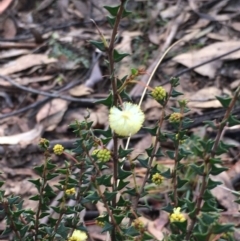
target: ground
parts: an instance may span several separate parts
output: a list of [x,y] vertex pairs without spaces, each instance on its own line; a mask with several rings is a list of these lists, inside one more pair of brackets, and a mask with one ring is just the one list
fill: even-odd
[[[38,145],[41,136],[50,140],[51,147],[58,142],[66,148],[72,148],[75,137],[68,125],[75,120],[82,120],[89,111],[94,128],[103,129],[108,128],[108,108],[94,103],[99,99],[107,97],[110,85],[105,53],[96,50],[88,40],[100,40],[98,28],[106,39],[110,39],[111,29],[106,19],[107,12],[102,5],[116,5],[115,1],[41,0],[25,1],[1,0],[0,5],[0,136],[1,177],[5,182],[6,195],[14,194],[26,197],[36,194],[35,188],[26,180],[38,177],[31,168],[44,160]],[[172,76],[180,77],[180,85],[178,90],[184,93],[183,98],[188,100],[188,106],[192,111],[188,114],[194,121],[190,128],[190,133],[211,137],[215,135],[213,130],[205,127],[203,121],[214,120],[219,121],[224,115],[225,111],[215,96],[231,96],[240,84],[239,60],[240,56],[240,1],[223,0],[219,1],[186,1],[182,0],[162,1],[155,0],[143,1],[129,0],[128,9],[133,13],[121,21],[116,47],[121,52],[130,53],[116,68],[119,79],[130,74],[132,68],[145,69],[147,74],[138,79],[140,83],[132,85],[129,89],[129,95],[137,103],[150,76],[159,59],[168,48],[172,46],[154,75],[149,87],[163,86],[167,91],[170,87],[169,80]],[[235,197],[229,190],[239,190],[239,175],[240,125],[234,128],[228,127],[224,130],[223,140],[234,145],[222,158],[224,166],[229,167],[229,170],[220,175],[216,176],[216,180],[222,181],[223,185],[213,192],[224,211],[221,216],[223,222],[234,222],[238,227],[239,221],[232,214],[238,215],[239,205],[234,203]],[[161,107],[153,99],[145,98],[142,107],[146,116],[145,125],[149,126],[157,121],[161,113]],[[150,222],[150,231],[157,239],[169,219],[157,213],[147,213],[144,222]],[[85,219],[93,238],[104,240],[105,236],[101,234],[92,220],[101,212],[102,205],[97,205],[86,210]],[[131,140],[131,145],[134,149],[133,156],[137,155],[151,145],[152,138],[142,130]],[[167,184],[149,198],[153,210],[157,210],[164,203],[155,196],[167,188]],[[173,160],[165,158],[158,161],[170,167],[173,165]],[[24,205],[34,209],[35,202],[26,201]],[[240,107],[238,103],[234,112],[240,119]],[[61,165],[63,160],[53,155],[55,162]],[[172,143],[166,143],[165,149],[172,149]],[[139,180],[143,174],[143,169],[138,169]],[[0,230],[4,230],[5,224],[2,220]],[[176,107],[176,100],[172,100],[171,105]]]

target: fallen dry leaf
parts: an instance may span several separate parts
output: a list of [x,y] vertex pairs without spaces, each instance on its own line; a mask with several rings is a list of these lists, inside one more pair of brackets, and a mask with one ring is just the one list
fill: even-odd
[[30,54],[28,55],[22,56],[18,58],[15,60],[11,61],[6,64],[1,66],[1,74],[4,75],[9,75],[26,69],[34,66],[48,64],[53,63],[58,61],[54,58],[50,58],[45,54]]
[[82,84],[77,86],[76,86],[73,88],[69,90],[69,94],[76,97],[85,96],[86,96],[94,92],[94,90],[92,88],[88,87],[84,84]]
[[30,131],[19,134],[8,136],[4,136],[0,137],[0,144],[9,144],[13,145],[20,144],[26,144],[24,145],[34,142],[32,141],[40,137],[43,129],[43,126],[41,125],[36,125],[34,129],[30,130]]
[[13,0],[2,0],[0,3],[0,14],[1,14],[6,10]]
[[[229,52],[235,49],[240,48],[240,42],[238,41],[226,41],[224,42],[220,42],[209,45],[199,50],[192,51],[188,53],[181,54],[173,58],[173,60],[186,66],[189,67],[189,68],[202,63],[206,61],[210,60],[216,57]],[[200,74],[204,76],[208,76],[210,78],[214,78],[218,68],[220,68],[222,64],[222,60],[225,59],[231,60],[240,58],[240,50],[221,58],[221,60],[218,60],[204,65],[193,70]]]

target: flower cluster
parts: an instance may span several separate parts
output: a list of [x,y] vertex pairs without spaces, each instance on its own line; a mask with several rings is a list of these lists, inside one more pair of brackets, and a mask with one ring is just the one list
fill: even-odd
[[63,153],[64,149],[64,147],[60,144],[56,144],[53,148],[53,152],[57,155],[61,155]]
[[144,114],[138,105],[127,102],[122,103],[122,110],[114,106],[110,109],[109,119],[109,123],[112,130],[116,133],[121,136],[130,136],[136,134],[140,129],[145,119]]
[[155,173],[152,177],[152,182],[157,185],[161,185],[163,180],[164,180],[164,177],[158,173]]
[[175,112],[171,114],[169,118],[169,122],[175,123],[179,123],[183,117],[184,116],[180,113]]
[[96,156],[99,161],[102,162],[106,162],[110,160],[111,156],[111,152],[107,149],[97,149],[92,152],[92,156]]
[[144,229],[144,223],[138,218],[134,220],[132,224],[132,225],[135,229],[139,231],[143,231]]
[[173,212],[170,216],[170,220],[171,224],[173,222],[184,222],[186,219],[182,213],[180,212],[181,208],[179,207],[176,208],[175,209],[174,207]]
[[166,97],[167,94],[165,89],[163,87],[159,86],[157,87],[155,87],[151,93],[152,97],[157,101],[163,101]]
[[67,189],[65,192],[66,195],[73,195],[77,192],[76,191],[74,187],[73,188]]
[[74,230],[74,231],[71,237],[68,238],[68,241],[83,241],[87,240],[87,236],[86,233],[79,230]]

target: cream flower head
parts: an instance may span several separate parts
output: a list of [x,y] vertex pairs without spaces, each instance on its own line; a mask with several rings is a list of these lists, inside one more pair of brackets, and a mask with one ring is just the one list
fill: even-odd
[[131,102],[124,102],[122,105],[122,110],[121,110],[114,106],[110,109],[109,119],[109,123],[112,130],[121,136],[129,136],[133,135],[139,131],[144,121],[144,114],[138,105],[130,103]]
[[69,240],[67,241],[85,241],[87,240],[87,236],[85,232],[78,230],[74,230],[74,231],[71,237],[67,239]]

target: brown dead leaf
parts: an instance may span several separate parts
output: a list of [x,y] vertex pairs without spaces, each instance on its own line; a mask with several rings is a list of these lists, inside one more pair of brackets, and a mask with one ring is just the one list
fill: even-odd
[[[216,99],[216,96],[221,96],[223,93],[232,94],[226,89],[225,88],[223,92],[218,88],[214,86],[210,86],[212,87],[207,87],[200,90],[195,93],[189,95],[191,96],[187,97],[188,101],[188,107],[193,108],[219,108],[221,107],[221,103]],[[185,96],[188,96],[189,93],[186,93]]]
[[[173,58],[173,60],[186,66],[189,67],[189,68],[202,63],[208,60],[215,58],[220,55],[224,54],[238,48],[240,48],[240,42],[238,41],[226,41],[224,42],[220,42],[212,44],[199,50],[192,51],[188,53],[181,54]],[[231,60],[240,58],[240,50],[233,53],[221,58],[221,59],[204,65],[193,70],[204,76],[208,76],[210,78],[214,78],[217,70],[222,64],[223,59],[227,59]]]
[[55,129],[57,124],[61,121],[64,114],[67,109],[68,105],[68,101],[60,99],[54,99],[47,103],[41,108],[36,116],[36,119],[37,123],[42,123],[45,128],[50,131],[51,130]]
[[0,14],[2,14],[8,7],[9,5],[10,7],[10,3],[11,4],[13,0],[2,0],[0,3]]
[[30,131],[15,135],[8,136],[4,136],[0,137],[0,144],[9,144],[13,145],[20,144],[26,144],[24,145],[34,142],[32,141],[40,137],[43,129],[43,126],[41,125],[37,125],[34,129],[30,130]]
[[58,61],[54,58],[50,58],[45,54],[30,54],[28,55],[22,56],[18,58],[15,60],[9,62],[1,67],[1,74],[4,75],[9,75],[26,69],[31,67],[39,65],[43,65],[53,63]]
[[12,18],[9,18],[5,19],[5,20],[3,24],[3,34],[4,38],[11,38],[15,37],[16,33],[17,33],[17,29],[15,23]]
[[1,51],[0,52],[0,59],[2,59],[14,57],[19,56],[25,54],[29,54],[30,52],[29,50],[25,49],[9,49],[11,50]]
[[161,241],[159,240],[163,240],[164,236],[161,230],[157,229],[155,225],[155,222],[147,219],[148,218],[143,217],[139,217],[139,219],[143,222],[144,226],[148,227],[147,228],[147,231],[151,234],[158,240]]
[[86,84],[83,84],[76,86],[73,88],[69,90],[69,94],[71,94],[73,96],[78,97],[82,96],[86,96],[94,92],[94,90],[93,89],[86,86],[84,85]]

